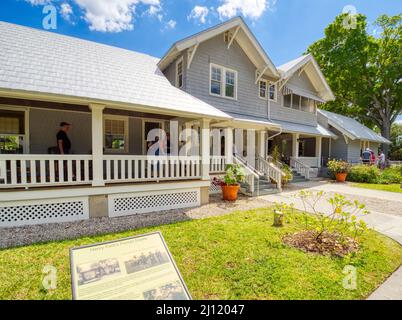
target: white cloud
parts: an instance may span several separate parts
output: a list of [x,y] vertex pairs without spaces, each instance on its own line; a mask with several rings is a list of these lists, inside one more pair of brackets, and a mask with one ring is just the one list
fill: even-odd
[[206,23],[206,19],[209,13],[209,9],[207,7],[203,6],[195,6],[192,10],[187,18],[188,18],[188,20],[194,19],[192,20],[197,20],[201,23],[204,24]]
[[70,4],[66,3],[62,3],[60,7],[60,13],[65,20],[70,21],[70,18],[73,13],[73,10]]
[[234,17],[241,14],[242,15],[253,20],[260,18],[265,11],[274,7],[276,3],[276,0],[222,0],[222,5],[217,8],[218,13],[221,20]]
[[90,31],[91,30],[106,32],[120,32],[126,30],[131,30],[134,28],[133,19],[135,13],[136,5],[140,4],[159,7],[160,5],[160,0],[74,0],[85,12],[85,19],[89,24]]
[[[84,15],[83,17],[89,25],[90,30],[105,32],[120,32],[126,30],[132,30],[134,27],[134,18],[137,5],[142,5],[146,7],[150,15],[156,15],[160,21],[162,17],[159,12],[162,10],[160,0],[69,0],[80,7],[80,9],[84,11]],[[55,0],[24,0],[34,5],[41,5],[57,1]],[[63,12],[69,16],[72,14],[72,7],[65,1],[66,6],[61,5],[61,13],[63,16]]]
[[175,20],[169,20],[166,25],[166,29],[174,29],[176,27],[177,23]]
[[35,6],[38,5],[44,5],[49,3],[53,1],[51,0],[24,0],[29,3],[30,3],[30,4]]

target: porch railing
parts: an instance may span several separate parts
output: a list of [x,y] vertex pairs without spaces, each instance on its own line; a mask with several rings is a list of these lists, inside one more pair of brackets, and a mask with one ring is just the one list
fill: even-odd
[[[256,192],[258,197],[259,191],[259,183],[260,173],[258,173],[256,169],[247,164],[247,161],[240,156],[238,155],[234,155],[233,158],[234,164],[238,164],[241,165],[244,170],[245,174],[245,183],[248,187],[248,191],[252,196]],[[255,190],[256,188],[257,186],[257,190]]]
[[188,179],[197,179],[201,178],[201,157],[196,156],[192,157],[181,156],[177,157],[151,156],[126,156],[104,155],[104,179],[105,183],[135,182],[150,181],[175,180]]
[[282,190],[282,177],[285,176],[285,173],[273,163],[266,160],[261,157],[257,157],[256,160],[257,165],[257,169],[261,172],[265,174],[268,178],[276,183],[278,190]]
[[52,185],[71,185],[90,184],[92,181],[92,155],[4,155],[0,155],[0,188],[25,187],[36,187]]
[[210,173],[220,173],[225,172],[226,166],[226,157],[224,156],[211,156],[210,161]]
[[290,166],[298,173],[303,176],[308,180],[310,179],[310,170],[311,168],[296,158],[291,158],[290,161]]

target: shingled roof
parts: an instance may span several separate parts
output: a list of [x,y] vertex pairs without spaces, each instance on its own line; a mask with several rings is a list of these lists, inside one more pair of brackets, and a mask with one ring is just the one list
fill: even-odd
[[332,126],[353,140],[359,139],[359,140],[376,142],[381,143],[390,144],[391,142],[373,131],[357,121],[349,117],[334,113],[324,110],[318,110],[319,113],[324,116],[328,120],[328,124]]
[[212,118],[228,119],[228,115],[214,107],[172,86],[157,66],[159,59],[148,55],[71,37],[25,27],[0,21],[0,91],[9,90],[69,97],[78,97],[90,101],[105,103],[122,103],[129,108],[144,107],[151,112],[168,112],[180,114],[184,113]]

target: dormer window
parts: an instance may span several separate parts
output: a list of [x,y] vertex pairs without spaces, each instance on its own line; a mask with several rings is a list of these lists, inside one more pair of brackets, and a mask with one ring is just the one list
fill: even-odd
[[232,99],[237,99],[237,71],[233,70],[217,65],[211,64],[210,69],[210,94],[215,96],[219,96]]
[[177,61],[176,68],[176,87],[181,88],[183,87],[183,57],[182,57]]

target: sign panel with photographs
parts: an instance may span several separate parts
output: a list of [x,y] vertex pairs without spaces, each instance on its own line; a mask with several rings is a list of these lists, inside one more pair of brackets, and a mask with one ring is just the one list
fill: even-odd
[[70,258],[72,282],[73,299],[78,300],[189,300],[191,297],[176,265],[161,234],[158,232],[114,241],[70,249]]

